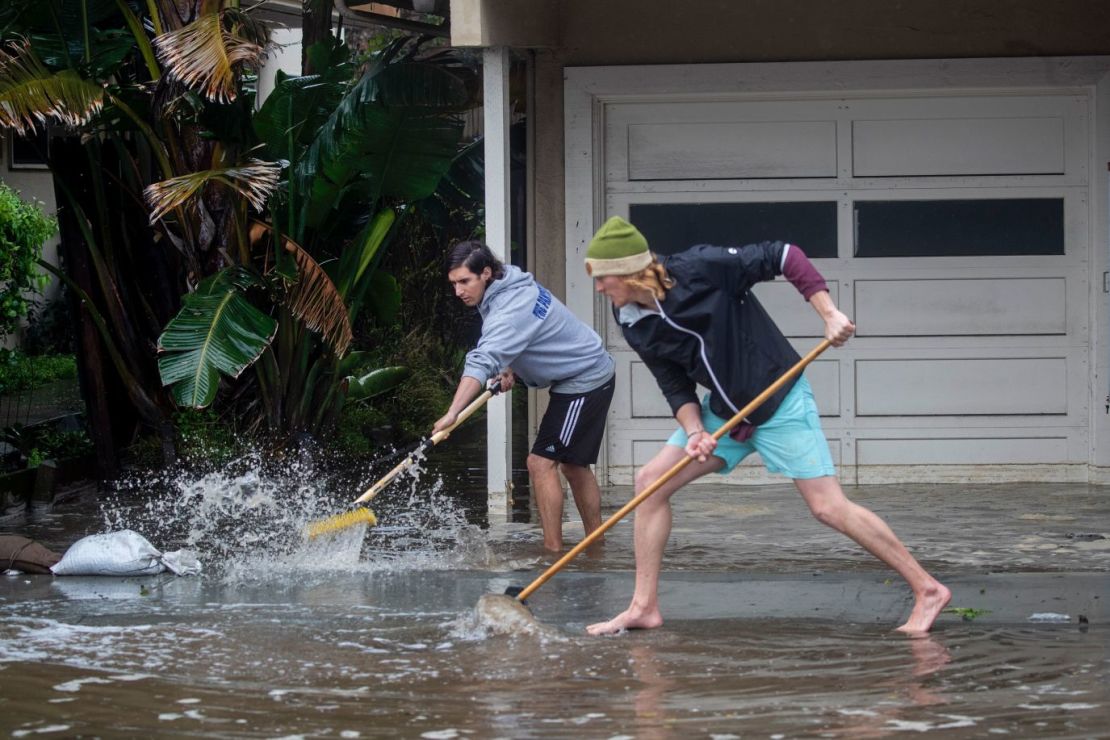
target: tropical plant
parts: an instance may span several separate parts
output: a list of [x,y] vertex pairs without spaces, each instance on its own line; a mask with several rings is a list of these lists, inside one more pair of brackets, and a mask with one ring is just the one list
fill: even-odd
[[31,308],[29,294],[41,291],[45,286],[47,277],[38,266],[44,244],[57,230],[57,222],[43,212],[38,204],[26,202],[14,190],[0,182],[0,336],[12,333]]
[[[246,420],[239,429],[284,437],[331,428],[343,404],[404,377],[401,368],[373,375],[368,353],[350,351],[353,321],[368,312],[384,323],[396,317],[400,300],[396,281],[377,267],[413,204],[432,193],[456,154],[463,126],[455,114],[473,100],[467,72],[449,54],[424,54],[418,42],[401,39],[359,65],[333,36],[307,50],[307,64],[318,74],[278,78],[277,88],[256,114],[251,74],[265,52],[267,31],[233,0],[150,0],[142,6],[131,0],[15,0],[0,12],[0,125],[26,130],[49,120],[75,128],[83,138],[63,140],[51,165],[67,212],[62,224],[67,275],[50,268],[69,285],[90,321],[79,354],[87,364],[112,365],[139,422],[161,430],[166,445],[171,444],[174,409],[224,405]],[[130,435],[116,413],[111,425]]]
[[[279,76],[276,87],[253,120],[265,159],[287,163],[284,180],[269,201],[266,216],[250,229],[254,282],[222,281],[233,295],[251,287],[268,286],[277,335],[252,330],[249,339],[233,343],[237,354],[224,373],[230,376],[253,364],[260,401],[269,430],[285,434],[331,430],[345,402],[368,399],[401,382],[407,374],[403,368],[379,368],[368,372],[369,353],[349,352],[353,323],[365,309],[384,324],[393,322],[401,305],[397,280],[377,268],[401,218],[436,189],[456,155],[463,126],[456,114],[473,99],[464,80],[447,57],[421,58],[419,44],[402,38],[371,57],[360,76],[352,80],[349,50],[335,41],[317,46],[311,55],[322,74],[297,77]],[[170,373],[163,355],[162,380],[173,385],[177,402],[199,407],[212,401],[213,393],[199,393],[191,378],[216,377],[200,367],[211,358],[225,355],[194,352],[175,361],[176,372]],[[216,325],[216,303],[203,315],[187,306],[167,328],[163,341],[187,317],[213,346],[250,327],[221,315],[223,326]],[[149,196],[156,210],[179,204],[155,193]]]
[[[221,266],[246,242],[248,201],[231,165],[244,161],[243,142],[232,136],[211,137],[210,119],[229,131],[249,114],[251,95],[246,72],[261,59],[267,32],[230,2],[151,0],[141,5],[130,0],[9,0],[0,7],[0,127],[25,132],[57,124],[71,135],[52,138],[50,163],[59,200],[65,274],[52,265],[40,265],[64,281],[80,304],[85,327],[77,338],[84,387],[96,390],[86,398],[99,459],[111,473],[117,441],[133,437],[136,422],[161,431],[165,440],[172,440],[173,401],[161,389],[153,348],[162,326],[179,309],[179,296]],[[224,170],[222,184],[186,205],[176,206],[150,229],[142,193],[147,186],[207,170]],[[192,90],[197,85],[210,100]]]

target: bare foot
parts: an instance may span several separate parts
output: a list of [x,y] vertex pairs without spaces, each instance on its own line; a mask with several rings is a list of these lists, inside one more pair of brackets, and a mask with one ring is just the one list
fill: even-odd
[[896,630],[909,634],[920,634],[928,632],[941,612],[951,599],[951,593],[949,589],[937,581],[935,586],[927,590],[916,599],[914,607],[907,622]]
[[595,559],[604,557],[605,553],[604,549],[605,541],[604,537],[600,537],[584,549],[583,552],[588,558]]
[[615,634],[623,630],[638,629],[652,629],[660,627],[663,623],[662,617],[657,608],[645,611],[635,610],[631,607],[611,620],[594,624],[587,627],[587,632],[591,635],[600,635]]

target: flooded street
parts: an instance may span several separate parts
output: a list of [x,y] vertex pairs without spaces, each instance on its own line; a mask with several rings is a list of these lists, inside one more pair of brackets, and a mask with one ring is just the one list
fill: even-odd
[[[666,623],[660,630],[601,638],[586,637],[584,626],[623,609],[632,590],[631,521],[616,526],[600,549],[582,556],[528,599],[540,630],[496,636],[474,610],[481,595],[528,584],[553,559],[539,550],[539,524],[482,521],[482,506],[432,475],[390,490],[376,503],[381,525],[306,544],[297,526],[349,497],[346,491],[325,505],[302,486],[233,472],[200,480],[171,482],[138,507],[103,501],[74,502],[36,520],[6,523],[1,530],[35,537],[60,552],[81,534],[129,525],[161,548],[193,547],[205,565],[204,576],[131,578],[0,576],[0,729],[9,736],[406,737],[449,738],[877,737],[926,731],[949,737],[1101,737],[1110,725],[1110,539],[1110,493],[1081,485],[870,486],[847,490],[886,519],[924,564],[953,588],[952,606],[981,611],[972,621],[944,613],[930,637],[914,639],[890,631],[907,615],[911,597],[897,576],[810,517],[792,487],[694,487],[675,499],[675,528],[665,562],[662,601]],[[605,490],[607,513],[628,499],[629,489]],[[581,538],[579,523],[565,525],[570,543]]]

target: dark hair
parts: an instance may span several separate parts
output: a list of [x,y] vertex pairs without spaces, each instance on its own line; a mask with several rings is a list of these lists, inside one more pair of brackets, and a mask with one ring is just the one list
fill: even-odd
[[494,255],[487,245],[478,240],[469,240],[456,243],[450,250],[446,262],[447,272],[464,266],[476,275],[480,275],[486,267],[490,267],[493,280],[502,278],[504,274],[503,264]]

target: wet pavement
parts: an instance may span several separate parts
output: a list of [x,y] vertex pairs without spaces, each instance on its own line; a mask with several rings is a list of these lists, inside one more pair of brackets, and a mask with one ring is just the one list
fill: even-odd
[[[742,488],[696,485],[678,495],[661,591],[664,628],[597,639],[583,635],[585,625],[623,610],[632,588],[631,519],[614,527],[603,546],[581,556],[528,600],[543,632],[497,635],[481,624],[474,606],[482,595],[529,583],[553,558],[539,549],[539,527],[531,522],[481,521],[479,496],[427,479],[381,495],[379,527],[309,544],[277,535],[319,512],[298,510],[264,528],[263,512],[277,510],[283,486],[220,476],[174,486],[142,507],[104,512],[105,502],[75,502],[35,521],[1,523],[59,549],[110,521],[140,530],[164,550],[187,544],[200,552],[208,572],[202,577],[117,578],[18,576],[0,577],[0,730],[13,736],[455,737],[883,737],[910,731],[962,738],[995,735],[1084,738],[1105,736],[1110,719],[1110,488],[1075,485],[864,486],[846,492],[884,518],[923,564],[953,589],[952,611],[942,614],[930,637],[912,639],[891,631],[909,612],[910,596],[899,578],[848,540],[814,522],[790,485]],[[632,491],[614,487],[603,494],[606,514],[624,504]],[[572,516],[565,526],[568,543],[578,541],[582,529]]]

